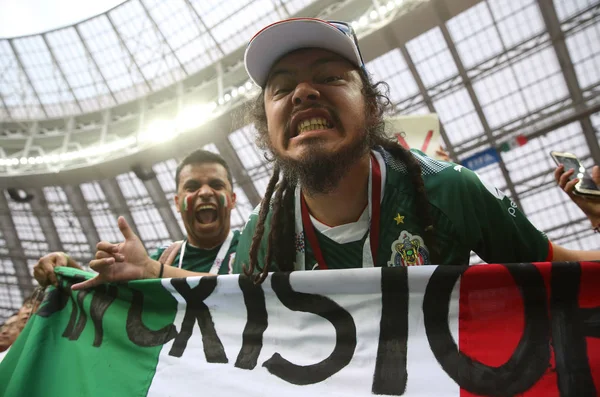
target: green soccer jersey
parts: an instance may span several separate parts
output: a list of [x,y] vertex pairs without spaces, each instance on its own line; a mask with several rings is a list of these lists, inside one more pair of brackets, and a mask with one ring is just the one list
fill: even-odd
[[[416,150],[410,151],[420,164],[435,229],[435,242],[440,265],[463,265],[469,263],[470,252],[474,250],[485,262],[506,263],[549,260],[549,242],[545,234],[536,229],[509,198],[497,189],[480,179],[476,173],[459,165],[435,160]],[[386,165],[382,169],[382,183],[384,187],[379,228],[380,234],[375,266],[406,266],[431,264],[430,252],[422,237],[424,232],[415,210],[415,198],[411,181],[404,163],[394,158],[386,151],[379,149],[376,157]],[[321,233],[315,226],[315,233],[328,268],[352,268],[363,267],[363,247],[368,230],[350,242]],[[258,208],[251,215],[240,237],[238,254],[235,258],[233,272],[240,273],[244,263],[248,263],[248,254],[258,218]],[[301,236],[296,236],[296,249],[305,249],[305,269],[315,269],[316,261],[309,243]],[[259,252],[259,262],[264,260],[271,216],[271,211],[266,220],[265,232]]]
[[[211,269],[221,247],[220,245],[212,249],[207,250],[195,247],[187,243],[185,249],[181,268],[190,271],[208,273]],[[235,256],[240,236],[240,231],[234,231],[230,246],[219,268],[218,274],[230,274]],[[157,249],[150,257],[154,260],[158,260],[163,252],[170,245],[166,245]],[[178,266],[180,259],[181,249],[171,265]]]

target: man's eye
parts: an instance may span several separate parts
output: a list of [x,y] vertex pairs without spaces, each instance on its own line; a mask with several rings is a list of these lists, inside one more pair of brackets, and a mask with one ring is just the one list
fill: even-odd
[[336,81],[341,80],[341,77],[339,76],[329,76],[324,79],[324,82],[327,83],[335,82]]
[[291,90],[287,88],[279,88],[274,91],[274,95],[280,95],[285,94]]

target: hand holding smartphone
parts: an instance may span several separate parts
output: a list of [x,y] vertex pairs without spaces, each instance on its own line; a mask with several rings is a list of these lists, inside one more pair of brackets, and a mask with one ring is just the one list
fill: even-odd
[[559,152],[553,151],[549,153],[556,163],[557,165],[564,164],[564,173],[572,169],[575,171],[568,180],[572,180],[578,177],[579,181],[575,186],[574,191],[575,194],[589,198],[600,199],[600,187],[595,184],[595,183],[578,158],[573,154],[566,152]]

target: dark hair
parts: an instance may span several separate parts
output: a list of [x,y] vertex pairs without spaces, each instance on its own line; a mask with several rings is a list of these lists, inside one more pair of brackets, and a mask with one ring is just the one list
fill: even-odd
[[199,149],[190,153],[181,161],[177,167],[175,175],[176,189],[177,189],[179,185],[180,175],[181,171],[186,165],[193,164],[216,163],[222,165],[225,169],[227,173],[228,180],[233,188],[233,180],[230,169],[228,165],[224,159],[218,154],[203,149]]
[[[285,177],[279,182],[281,168],[275,160],[267,157],[268,161],[275,161],[273,174],[261,203],[257,224],[250,249],[248,266],[244,265],[244,272],[248,276],[258,273],[255,277],[255,282],[260,283],[265,280],[271,264],[275,262],[281,271],[293,271],[296,251],[295,240],[294,197],[296,182]],[[367,142],[370,149],[379,146],[406,165],[416,195],[415,200],[416,212],[422,223],[425,243],[429,249],[432,263],[437,263],[438,257],[435,242],[433,219],[429,210],[429,204],[419,163],[410,152],[385,134],[384,112],[392,104],[388,96],[389,86],[384,82],[372,83],[370,77],[363,69],[359,69],[366,105],[367,118],[374,121],[367,131]],[[261,149],[270,150],[268,132],[267,118],[264,103],[264,90],[252,104],[248,114],[258,132],[256,142]],[[271,206],[273,211],[265,261],[262,265],[258,262],[258,252],[265,229],[264,224]],[[275,191],[275,196],[271,204],[271,199]]]
[[13,318],[14,317],[18,317],[19,312],[17,311],[7,317],[5,321],[1,324],[0,325],[0,329],[1,329],[7,325],[9,319]]

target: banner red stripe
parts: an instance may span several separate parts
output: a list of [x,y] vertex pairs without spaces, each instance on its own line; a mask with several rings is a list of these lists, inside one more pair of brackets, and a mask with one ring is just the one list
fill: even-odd
[[[460,351],[474,360],[491,367],[498,367],[506,363],[512,356],[523,335],[524,323],[524,310],[523,299],[515,281],[506,268],[501,265],[471,266],[463,275],[460,282],[459,321],[459,339],[458,343]],[[524,393],[518,396],[523,397],[545,397],[558,396],[556,381],[556,374],[552,369],[554,365],[554,359],[552,355],[545,374],[534,386]],[[549,290],[550,274],[550,266],[538,267],[543,276],[546,289]],[[461,388],[460,397],[479,397],[480,395]]]
[[[582,273],[581,278],[581,283],[579,291],[579,304],[580,308],[596,308],[600,306],[600,288],[600,263],[588,262],[581,262]],[[588,361],[591,369],[592,376],[596,391],[600,391],[600,338],[586,337],[588,357]]]

